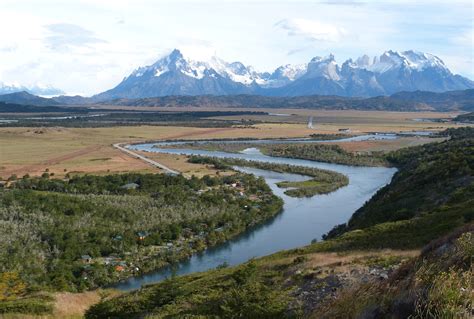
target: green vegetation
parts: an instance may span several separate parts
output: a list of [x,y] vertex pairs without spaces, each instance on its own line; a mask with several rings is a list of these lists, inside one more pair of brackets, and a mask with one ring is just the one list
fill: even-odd
[[[392,182],[369,201],[351,220],[348,226],[340,226],[323,241],[301,248],[281,252],[235,267],[215,270],[172,279],[117,298],[103,301],[89,310],[86,318],[113,318],[124,312],[129,318],[143,317],[147,318],[208,317],[232,318],[246,316],[238,310],[247,309],[269,310],[256,317],[283,317],[300,316],[318,318],[355,318],[368,317],[395,318],[469,318],[472,314],[472,281],[474,253],[474,191],[473,182],[472,131],[454,131],[449,141],[412,148],[391,153],[387,158],[401,168]],[[424,247],[420,256],[402,264],[403,258],[387,256],[382,252],[376,257],[358,258],[348,264],[334,263],[328,272],[313,266],[319,255],[337,251],[342,258],[347,258],[355,250],[359,256],[363,250],[373,254],[382,248],[407,249]],[[388,279],[373,278],[363,275],[345,285],[342,280],[347,277],[347,271],[340,278],[333,274],[338,265],[345,269],[353,266],[356,273],[388,268],[393,270],[392,274],[383,273]],[[238,285],[239,274],[251,272],[247,269],[256,269],[249,284],[263,287],[262,298],[255,297],[257,289]],[[262,299],[269,304],[268,308],[262,307]],[[337,294],[326,293],[337,289]]]
[[379,283],[369,283],[345,289],[333,300],[328,302],[321,310],[314,313],[312,318],[359,318],[364,315],[376,314],[381,318],[447,318],[451,319],[464,318],[471,318],[473,305],[472,292],[474,249],[474,228],[471,226],[432,243],[423,250],[421,256],[405,264],[387,281]]
[[470,113],[458,115],[455,119],[455,121],[471,123],[474,123],[474,112],[472,112]]
[[332,175],[328,174],[327,178],[320,177],[305,181],[291,182],[286,181],[278,183],[277,182],[277,186],[281,188],[292,188],[284,192],[286,195],[294,197],[311,197],[318,194],[326,194],[334,191],[348,184],[348,178],[341,178],[336,181]]
[[[448,228],[469,222],[474,219],[474,129],[466,128],[448,131],[452,139],[438,143],[432,143],[420,146],[399,150],[388,154],[387,159],[399,168],[390,184],[378,191],[376,195],[353,215],[349,221],[348,225],[339,225],[328,233],[328,238],[333,238],[344,232],[357,229],[363,229],[386,222],[399,222],[403,224],[418,225],[426,224],[426,229],[420,229],[421,234],[412,234],[416,237],[428,234],[436,229],[444,226]],[[429,226],[430,220],[437,221],[433,226]]]
[[[264,154],[269,156],[301,159],[340,164],[356,166],[390,166],[390,162],[386,160],[384,152],[372,152],[369,154],[363,153],[363,154],[347,152],[338,145],[334,145],[317,143],[296,143],[292,144],[282,143],[262,144],[244,140],[237,142],[232,139],[233,143],[226,143],[225,141],[208,143],[204,142],[190,142],[179,144],[160,146],[166,148],[183,148],[198,149],[212,151],[220,151],[234,153],[240,152],[248,148],[258,148]],[[325,134],[321,134],[314,137],[317,139],[321,138],[324,139]],[[328,139],[336,139],[336,135],[328,135],[333,137]]]
[[0,274],[0,314],[7,313],[36,314],[38,315],[52,313],[52,306],[51,304],[52,298],[47,295],[36,294],[28,295],[27,285],[20,277],[18,273],[14,272],[5,272]]
[[263,179],[257,179],[253,175],[239,174],[223,177],[187,178],[160,174],[131,174],[96,176],[76,176],[66,180],[25,177],[16,181],[11,188],[0,191],[0,273],[17,272],[29,289],[40,289],[78,291],[103,286],[127,277],[156,269],[187,257],[192,253],[226,240],[249,227],[267,220],[280,211],[282,204],[281,200],[273,195]]
[[[214,140],[211,142],[198,142],[200,141],[192,142],[187,141],[183,143],[177,144],[162,145],[158,145],[158,147],[163,148],[180,148],[195,149],[211,151],[221,151],[231,153],[237,153],[242,151],[248,148],[258,147],[262,146],[256,145],[255,143],[249,142],[247,139],[237,140],[230,139],[226,142],[224,139],[222,142],[218,140]],[[233,141],[229,144],[228,141]]]
[[312,140],[319,140],[323,141],[334,140],[345,139],[352,136],[345,134],[326,134],[314,133],[316,134],[311,134],[310,136]]
[[275,291],[272,281],[264,278],[274,276],[270,271],[263,271],[253,261],[237,268],[216,270],[194,275],[169,279],[157,285],[153,285],[131,293],[95,305],[86,313],[86,318],[139,318],[143,317],[150,318],[191,318],[195,317],[202,318],[289,318],[286,308],[289,298],[280,291]]
[[357,166],[387,166],[388,164],[381,154],[374,154],[370,155],[360,154],[353,154],[346,151],[337,145],[318,144],[314,143],[309,143],[307,144],[277,144],[262,148],[263,153],[270,156],[293,158],[325,162]]
[[324,194],[332,192],[350,183],[347,176],[336,172],[309,167],[284,164],[254,161],[250,161],[241,159],[227,158],[220,159],[212,157],[192,156],[187,160],[192,163],[207,164],[212,165],[217,169],[229,169],[233,166],[251,167],[283,173],[289,173],[303,175],[313,177],[309,181],[291,182],[286,181],[278,183],[277,186],[281,188],[293,188],[285,191],[286,195],[294,197],[311,197],[318,194]]
[[[70,127],[100,127],[150,125],[171,126],[216,127],[229,127],[233,125],[252,125],[257,121],[245,120],[230,121],[215,119],[211,119],[212,117],[225,116],[264,115],[268,113],[263,112],[243,111],[245,112],[233,111],[209,111],[187,112],[159,112],[151,111],[129,112],[99,109],[92,110],[85,108],[67,108],[55,106],[39,107],[12,105],[9,104],[5,105],[0,102],[0,114],[4,112],[19,113],[14,115],[8,114],[2,115],[2,119],[14,121],[3,125],[3,126],[26,127],[49,127],[53,126]],[[24,115],[20,113],[41,113],[33,117],[29,114]]]
[[[103,102],[108,105],[137,106],[166,107],[205,107],[212,106],[218,108],[226,108],[230,107],[239,108],[292,108],[338,110],[372,110],[407,111],[436,110],[436,111],[463,110],[472,111],[473,88],[468,90],[452,91],[440,93],[422,91],[410,92],[399,92],[389,96],[380,96],[368,98],[335,96],[331,95],[316,95],[285,97],[278,97],[240,94],[236,95],[205,95],[193,96],[189,95],[181,96],[169,96],[133,99],[119,99]],[[56,101],[65,103],[61,98],[55,98]],[[85,101],[79,101],[79,105]]]
[[[362,314],[377,313],[382,318],[433,318],[468,318],[472,303],[470,287],[472,280],[472,261],[474,257],[474,226],[462,228],[449,235],[426,246],[420,256],[409,260],[401,256],[369,255],[365,257],[357,257],[342,267],[368,271],[377,267],[397,269],[388,280],[372,279],[337,287],[337,295],[326,294],[336,265],[325,268],[312,266],[311,259],[320,255],[319,248],[324,249],[324,243],[312,244],[312,250],[296,249],[255,260],[236,267],[219,269],[170,279],[115,298],[105,300],[89,309],[86,318],[212,318],[289,318],[293,317],[330,318],[360,318]],[[312,288],[305,295],[314,294],[325,298],[313,300],[298,299],[295,293],[304,289],[310,281]],[[346,252],[344,256],[350,256],[351,252]]]
[[[296,143],[292,144],[282,143],[262,144],[244,140],[237,142],[233,139],[231,143],[213,141],[212,143],[200,142],[190,142],[179,144],[160,146],[166,148],[183,148],[198,149],[212,151],[220,151],[234,153],[240,152],[248,148],[258,148],[263,154],[276,157],[281,157],[310,160],[316,161],[356,166],[389,166],[390,164],[384,157],[383,152],[373,152],[370,154],[357,154],[346,151],[338,145],[332,145],[317,143]],[[341,138],[339,134],[314,134],[313,139],[322,139],[335,140]],[[344,139],[349,136],[343,135]]]

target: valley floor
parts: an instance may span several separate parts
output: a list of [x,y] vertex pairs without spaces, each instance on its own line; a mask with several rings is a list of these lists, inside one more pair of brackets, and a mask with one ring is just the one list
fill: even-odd
[[[279,110],[265,110],[279,113],[286,112],[293,115],[289,117],[267,116],[259,116],[258,120],[264,123],[243,127],[206,128],[161,126],[122,126],[98,128],[74,128],[54,127],[42,128],[0,127],[0,177],[6,179],[13,175],[20,177],[26,174],[38,176],[47,170],[60,178],[69,172],[82,174],[87,173],[102,174],[133,171],[142,172],[159,172],[159,170],[139,160],[126,155],[111,146],[115,143],[129,143],[152,140],[235,138],[279,138],[306,137],[312,134],[336,134],[341,127],[351,129],[349,134],[361,134],[367,132],[391,132],[429,130],[437,131],[457,125],[450,123],[415,122],[414,118],[447,118],[455,114],[428,112],[382,112],[360,111],[326,111],[277,109]],[[433,141],[429,138],[415,137],[407,137],[391,141],[371,141],[339,144],[351,152],[364,151],[386,151]],[[177,156],[177,162],[169,166],[186,174],[203,175],[209,173],[200,166],[183,164],[183,157]],[[167,155],[153,155],[154,159],[166,165],[169,160]],[[308,115],[315,116],[315,129],[307,128],[307,119]],[[221,117],[222,121],[231,118]]]

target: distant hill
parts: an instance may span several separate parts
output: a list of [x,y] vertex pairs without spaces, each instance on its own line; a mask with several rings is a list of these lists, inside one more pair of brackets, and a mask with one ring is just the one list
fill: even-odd
[[85,97],[78,95],[72,96],[63,95],[55,97],[51,99],[58,103],[64,105],[68,105],[68,104],[72,105],[87,104],[92,104],[97,101],[96,100],[96,99]]
[[392,98],[402,101],[406,101],[426,104],[440,110],[445,109],[474,110],[474,89],[467,89],[469,90],[451,91],[440,93],[423,91],[407,92],[401,92],[391,95]]
[[460,115],[455,118],[456,121],[468,123],[474,123],[474,112],[470,112],[472,113],[462,114]]
[[25,91],[10,93],[8,94],[0,95],[0,102],[10,103],[15,104],[30,105],[43,106],[47,106],[58,105],[59,103],[52,99],[40,97],[29,93]]
[[10,103],[0,102],[0,113],[48,113],[52,112],[67,113],[77,113],[90,112],[90,110],[86,108],[80,107],[73,107],[51,106],[42,106],[34,105],[16,104]]
[[214,96],[210,95],[200,96],[168,96],[151,98],[135,99],[116,99],[100,103],[103,104],[130,106],[182,107],[190,106],[195,107],[231,107],[254,108],[297,108],[320,109],[347,109],[370,110],[409,111],[420,111],[424,110],[443,111],[463,110],[468,111],[474,111],[474,89],[460,91],[454,91],[442,93],[425,92],[421,91],[413,92],[401,92],[388,97],[383,96],[368,98],[353,98],[337,96],[321,96],[317,95],[309,96],[287,97],[273,97],[254,95],[230,95]]
[[232,107],[245,108],[296,108],[342,110],[348,109],[365,110],[408,111],[474,111],[474,89],[451,91],[440,93],[422,91],[408,92],[401,92],[388,96],[380,96],[368,98],[346,97],[331,95],[318,95],[287,97],[268,96],[243,94],[237,95],[191,95],[169,96],[133,99],[122,98],[99,102],[96,97],[62,96],[51,98],[43,98],[24,92],[0,95],[0,102],[18,104],[44,106],[65,105],[93,105],[141,106],[160,107],[207,107],[228,108]]

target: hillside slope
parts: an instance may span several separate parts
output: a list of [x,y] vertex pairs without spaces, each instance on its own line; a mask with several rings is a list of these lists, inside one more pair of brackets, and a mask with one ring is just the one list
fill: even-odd
[[[455,206],[464,201],[474,197],[474,129],[470,128],[449,130],[452,139],[439,143],[433,143],[401,150],[390,153],[387,158],[392,163],[400,168],[389,185],[378,191],[376,195],[353,215],[348,224],[339,226],[329,233],[329,238],[346,231],[365,228],[385,222],[403,221],[415,218],[423,219],[428,214],[436,214],[439,210]],[[471,209],[465,212],[465,219],[474,219],[474,213]]]
[[[308,95],[289,97],[275,97],[243,94],[233,95],[211,95],[189,96],[169,96],[133,99],[123,98],[110,100],[100,103],[107,105],[134,106],[175,107],[211,107],[268,108],[296,108],[319,109],[336,109],[341,110],[348,109],[371,110],[411,111],[434,110],[438,111],[461,110],[470,111],[474,110],[474,89],[468,90],[437,93],[419,91],[415,92],[400,92],[391,96],[380,96],[369,98],[352,98],[333,95]],[[68,99],[59,101],[64,103]]]
[[25,105],[48,106],[52,106],[59,105],[59,103],[53,99],[49,98],[45,98],[31,94],[25,91],[17,92],[6,94],[0,95],[0,102]]

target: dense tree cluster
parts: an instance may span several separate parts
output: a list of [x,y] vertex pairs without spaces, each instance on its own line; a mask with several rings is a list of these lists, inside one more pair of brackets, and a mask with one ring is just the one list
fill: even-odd
[[262,150],[266,155],[291,158],[303,159],[316,161],[358,166],[385,166],[387,163],[380,154],[373,154],[369,155],[363,154],[355,154],[347,152],[338,145],[334,145],[311,143],[305,144],[278,144],[265,147]]
[[247,174],[238,174],[222,177],[189,178],[159,174],[131,174],[96,176],[76,176],[66,180],[24,177],[13,184],[11,189],[0,190],[0,273],[15,272],[31,287],[47,288],[74,291],[101,286],[138,273],[149,271],[176,261],[208,246],[213,245],[239,233],[251,226],[266,220],[281,210],[281,200],[273,195],[264,180]]

